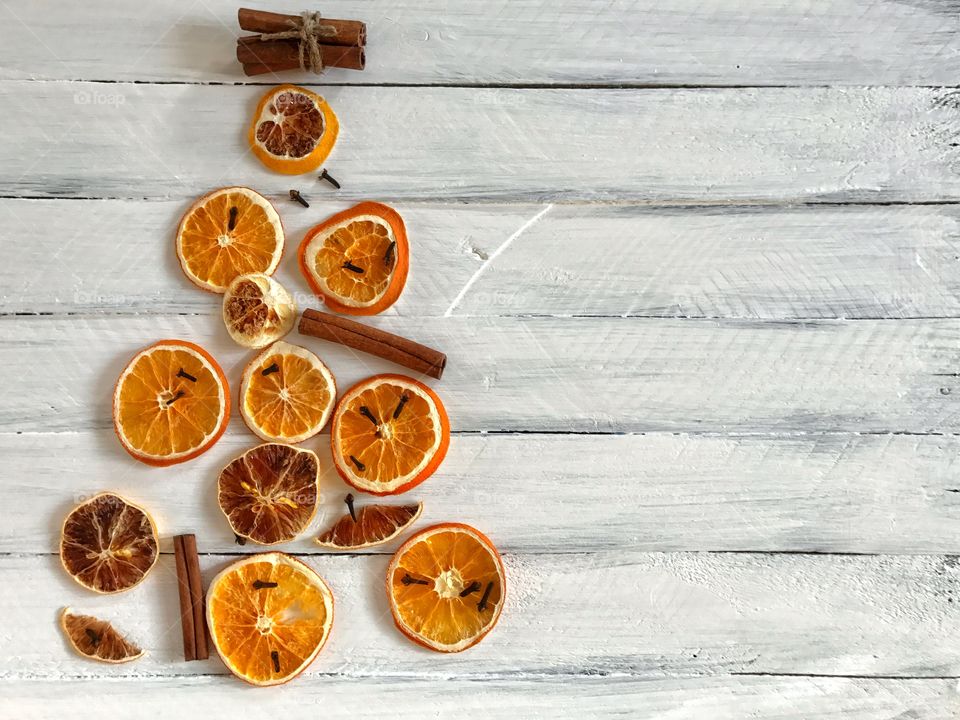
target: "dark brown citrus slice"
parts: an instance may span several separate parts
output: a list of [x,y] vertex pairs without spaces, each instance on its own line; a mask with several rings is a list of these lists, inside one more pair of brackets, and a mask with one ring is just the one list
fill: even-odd
[[65,608],[61,615],[60,624],[69,642],[75,651],[84,656],[99,661],[109,663],[122,663],[134,660],[143,655],[143,650],[123,637],[110,623],[88,615],[74,614],[70,608]]
[[316,543],[324,547],[339,550],[356,549],[369,547],[387,543],[408,528],[420,517],[423,507],[422,502],[409,505],[366,505],[360,508],[354,508],[352,494],[347,496],[348,513],[342,517],[329,529],[316,538]]

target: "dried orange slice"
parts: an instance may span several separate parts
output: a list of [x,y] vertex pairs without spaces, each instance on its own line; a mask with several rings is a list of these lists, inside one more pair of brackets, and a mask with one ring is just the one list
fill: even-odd
[[279,263],[284,245],[284,233],[279,215],[268,200],[251,189],[243,187],[226,187],[214,191],[198,199],[185,213],[178,228],[176,239],[177,254],[183,271],[191,281],[202,289],[223,294],[237,276],[252,273],[272,274]]
[[209,449],[222,435],[229,419],[230,405],[227,382],[221,368],[207,352],[195,344],[180,340],[162,340],[137,354],[122,372],[116,384],[113,403],[113,415],[115,431],[123,447],[135,458],[147,464],[165,466],[190,460]]
[[373,202],[363,202],[350,209],[335,215],[310,230],[299,247],[299,259],[301,270],[313,291],[323,298],[326,305],[335,311],[355,315],[373,315],[381,312],[395,303],[404,288],[409,266],[409,252],[404,223],[399,214],[388,206]]
[[442,652],[460,652],[478,643],[497,623],[503,605],[505,589],[505,572],[499,555],[489,538],[474,528],[460,523],[444,523],[423,530],[406,541],[393,557],[387,572],[387,588],[389,602],[397,628],[415,642],[431,649]]
[[318,545],[336,550],[350,550],[376,546],[389,542],[409,527],[420,517],[423,507],[422,502],[411,505],[368,505],[355,509],[352,494],[347,494],[346,501],[349,512],[338,520],[332,527],[317,537],[315,541]]
[[261,544],[270,545],[292,540],[308,526],[316,511],[319,494],[319,462],[317,456],[311,451],[276,443],[268,443],[249,450],[226,466],[220,473],[218,484],[218,497],[220,508],[228,520],[235,534]]
[[318,655],[328,637],[333,620],[334,602],[332,593],[321,577],[305,563],[283,553],[272,552],[250,556],[229,566],[216,576],[209,587],[206,604],[208,625],[215,648],[228,669],[238,677],[253,685],[266,686],[282,684],[299,675]]
[[145,654],[141,648],[125,639],[110,623],[91,616],[74,614],[69,607],[62,611],[60,622],[61,627],[73,649],[81,655],[98,661],[117,664],[132,661]]
[[67,572],[80,584],[96,592],[105,594],[125,591],[139,584],[156,563],[159,553],[156,526],[146,510],[113,493],[102,493],[81,504],[69,513],[62,525],[60,551],[61,563]]
[[262,273],[253,273],[236,277],[224,293],[223,310],[223,319],[228,332],[234,341],[245,347],[262,348],[290,333],[296,318],[297,307],[293,297],[279,282]]
[[339,130],[337,117],[322,97],[304,88],[288,84],[283,84],[270,89],[261,99],[256,109],[248,137],[250,146],[255,155],[270,169],[283,174],[300,174],[316,170],[329,155],[336,141]]
[[331,443],[335,465],[342,478],[357,490],[377,495],[387,495],[405,492],[427,479],[442,462],[449,444],[449,423],[444,407],[435,392],[420,382],[403,375],[383,374],[360,382],[345,393],[335,408],[331,434]]
[[331,372],[317,356],[309,350],[279,340],[247,364],[242,379],[240,393],[240,405],[242,417],[250,429],[264,440],[291,443],[299,443],[318,433],[328,421],[336,399],[336,386]]

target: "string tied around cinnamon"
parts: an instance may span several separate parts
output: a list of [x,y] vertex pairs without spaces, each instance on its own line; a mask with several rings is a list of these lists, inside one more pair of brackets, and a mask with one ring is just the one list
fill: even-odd
[[301,13],[300,18],[288,21],[292,30],[279,32],[262,34],[260,39],[264,41],[273,40],[298,39],[299,64],[302,70],[322,74],[324,67],[321,49],[321,40],[336,36],[337,30],[334,26],[324,23],[321,14],[317,12],[306,11]]

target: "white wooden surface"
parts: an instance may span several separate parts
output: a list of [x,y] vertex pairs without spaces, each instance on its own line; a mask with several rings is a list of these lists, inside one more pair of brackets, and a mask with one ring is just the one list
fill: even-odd
[[[0,155],[0,459],[0,717],[203,717],[257,713],[362,717],[956,718],[960,706],[960,226],[959,12],[955,2],[885,0],[613,2],[338,0],[318,8],[330,17],[363,17],[371,28],[366,72],[331,71],[318,86],[340,116],[343,133],[328,166],[345,189],[269,174],[244,150],[243,127],[264,85],[297,75],[246,82],[232,61],[236,3],[212,0],[143,4],[0,1],[0,96],[7,120]],[[218,468],[256,440],[235,416],[224,439],[204,457],[170,469],[147,468],[126,456],[111,435],[109,397],[116,375],[134,350],[164,335],[200,341],[221,361],[234,385],[247,358],[218,324],[218,301],[185,281],[172,254],[172,230],[190,200],[215,185],[249,184],[277,200],[290,243],[278,275],[305,306],[317,306],[295,270],[295,248],[307,227],[363,197],[393,202],[406,218],[413,250],[411,278],[399,303],[371,322],[445,349],[451,361],[437,388],[448,406],[455,436],[438,475],[412,493],[427,505],[420,524],[459,519],[486,530],[505,553],[510,591],[501,624],[480,646],[445,658],[414,647],[391,628],[381,582],[392,546],[343,557],[323,552],[304,537],[288,546],[327,577],[339,603],[331,643],[306,675],[282,689],[253,691],[228,676],[220,661],[182,662],[170,537],[196,531],[207,578],[240,552],[214,503]],[[61,517],[79,500],[107,488],[144,502],[159,520],[164,555],[149,581],[120,597],[93,597],[65,576],[55,555]],[[72,656],[59,636],[55,613],[66,604],[113,619],[149,650],[138,664],[103,668]],[[323,356],[343,386],[390,365],[294,335]],[[324,460],[323,505],[311,534],[344,509],[323,436],[309,442]],[[313,201],[308,211],[283,199],[295,185]],[[299,7],[247,2],[283,12]]]

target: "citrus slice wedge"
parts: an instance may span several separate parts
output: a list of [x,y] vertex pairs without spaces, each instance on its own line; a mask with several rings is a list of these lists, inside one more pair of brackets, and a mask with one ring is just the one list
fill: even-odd
[[300,174],[316,170],[329,155],[336,141],[339,130],[337,117],[323,98],[307,89],[289,84],[283,84],[270,89],[260,100],[255,112],[248,136],[248,141],[253,152],[269,169],[286,174]]
[[355,385],[343,395],[334,411],[331,434],[332,453],[337,471],[346,482],[358,490],[376,495],[390,495],[405,492],[426,480],[439,466],[446,454],[450,437],[449,421],[441,401],[434,391],[422,383],[403,375],[385,374],[372,377]]
[[503,606],[505,587],[505,573],[499,554],[489,538],[474,528],[460,523],[444,523],[424,529],[406,541],[395,554],[388,568],[387,579],[388,599],[396,626],[404,635],[424,647],[441,652],[460,652],[478,643],[497,623]]
[[260,349],[290,333],[296,319],[297,307],[293,297],[279,282],[261,272],[236,277],[224,293],[223,310],[223,319],[228,332],[233,340],[244,347]]
[[410,505],[366,505],[358,509],[353,506],[353,495],[347,495],[348,514],[344,515],[330,528],[316,538],[315,542],[320,546],[335,550],[352,550],[376,546],[389,542],[413,524],[421,515],[423,508],[422,502]]
[[154,522],[146,510],[113,493],[101,493],[81,504],[69,513],[63,524],[61,532],[60,555],[62,566],[78,583],[89,589],[102,594],[115,593],[127,590],[139,584],[153,567],[159,556],[157,531]]
[[248,427],[263,440],[298,444],[318,433],[327,423],[336,400],[336,386],[332,373],[313,352],[279,340],[254,358],[245,368],[241,382],[240,397],[241,414]]
[[113,416],[115,431],[123,447],[136,459],[151,465],[164,466],[187,461],[205,452],[222,436],[229,418],[230,405],[227,381],[221,368],[207,352],[195,344],[180,340],[163,340],[139,352],[122,372],[116,384],[113,403]]
[[323,298],[325,304],[334,311],[357,315],[373,315],[381,312],[395,303],[404,288],[409,268],[409,249],[403,220],[395,210],[380,203],[364,202],[332,217],[308,231],[299,248],[299,261],[302,272],[313,291]]
[[330,632],[334,611],[333,595],[323,579],[311,568],[299,560],[278,551],[250,556],[230,565],[215,577],[208,590],[206,608],[208,625],[214,646],[226,666],[234,675],[257,687],[284,684],[304,671],[320,652]]
[[317,456],[311,451],[276,443],[268,443],[251,449],[230,463],[221,471],[218,482],[218,499],[220,507],[236,535],[264,545],[272,545],[292,540],[308,526],[316,511],[319,494],[319,462]]
[[214,191],[200,198],[186,211],[179,224],[176,239],[176,250],[183,271],[191,281],[202,289],[222,294],[237,276],[252,273],[272,274],[279,263],[284,248],[284,233],[279,215],[268,200],[251,189],[243,187],[226,187]]
[[141,648],[127,640],[107,622],[91,616],[76,614],[69,608],[65,608],[61,614],[60,625],[72,648],[80,655],[102,662],[116,664],[132,661],[142,656],[144,652]]

